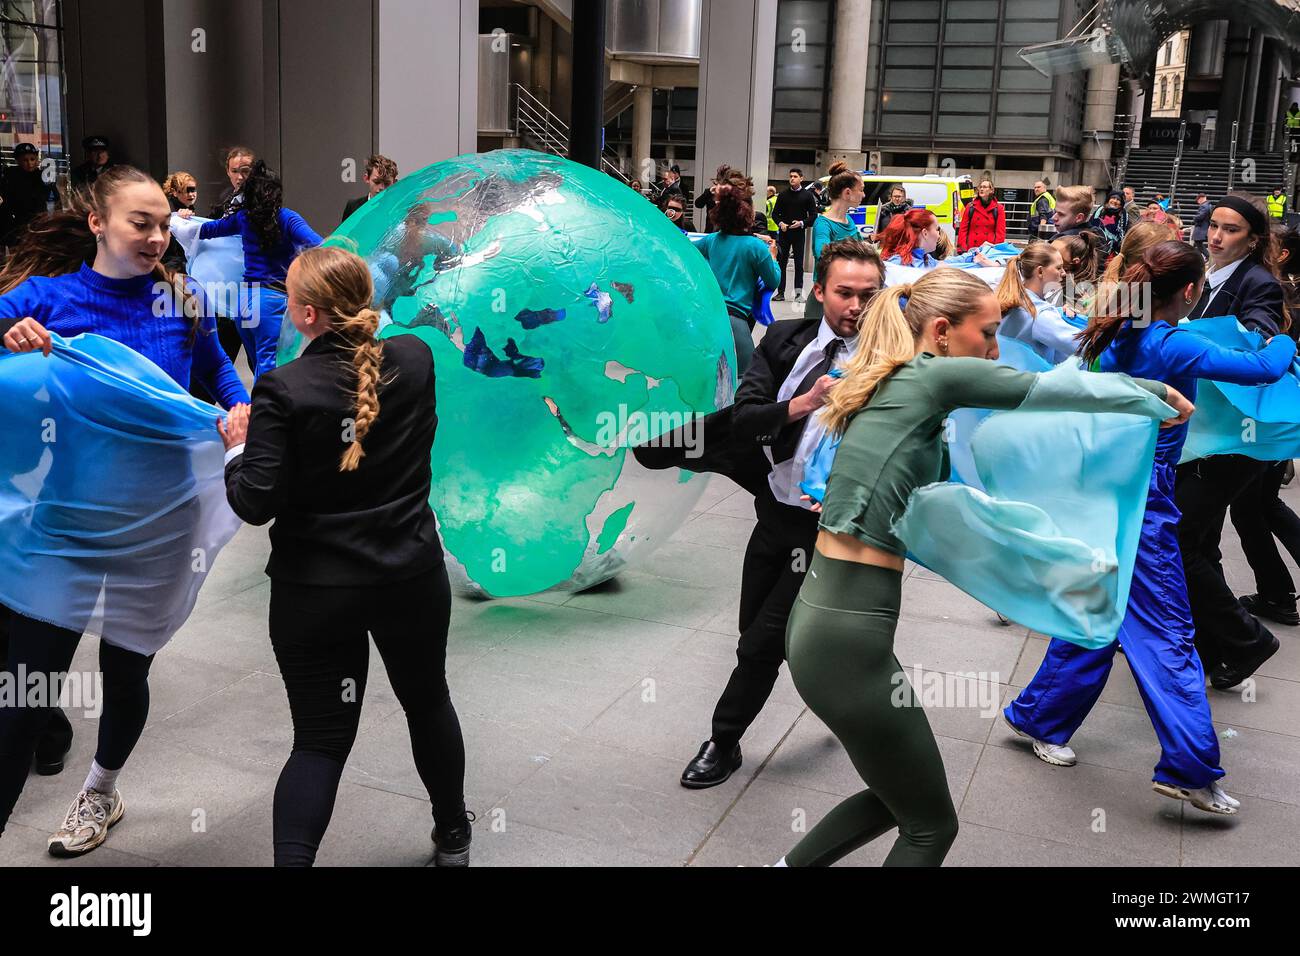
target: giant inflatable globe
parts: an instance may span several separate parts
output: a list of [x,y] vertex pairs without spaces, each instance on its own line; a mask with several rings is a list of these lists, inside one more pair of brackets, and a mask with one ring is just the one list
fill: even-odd
[[[735,352],[729,320],[715,278],[690,241],[643,197],[612,177],[558,157],[521,149],[459,156],[409,175],[361,207],[328,242],[347,244],[370,262],[376,285],[376,305],[386,317],[380,336],[418,335],[435,356],[439,424],[433,449],[431,503],[437,515],[452,579],[462,591],[491,596],[525,595],[553,588],[579,590],[605,581],[661,543],[683,522],[702,492],[708,477],[678,470],[648,471],[637,464],[629,448],[730,403],[735,389]],[[295,350],[291,324],[286,321],[281,354]]]

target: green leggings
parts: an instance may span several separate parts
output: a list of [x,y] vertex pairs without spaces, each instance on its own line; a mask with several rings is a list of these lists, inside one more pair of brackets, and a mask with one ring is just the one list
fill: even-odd
[[801,697],[842,743],[868,788],[840,802],[786,856],[788,866],[827,866],[897,826],[899,833],[885,866],[940,866],[957,833],[958,822],[949,791],[942,759],[918,696],[914,697],[892,650],[900,603],[902,574],[898,571],[828,558],[816,552],[789,619],[786,640],[790,672]]

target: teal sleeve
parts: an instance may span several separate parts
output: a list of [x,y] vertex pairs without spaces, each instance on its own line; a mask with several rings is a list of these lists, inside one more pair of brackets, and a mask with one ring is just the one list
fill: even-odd
[[830,239],[830,228],[829,221],[823,216],[819,215],[814,225],[813,230],[812,252],[814,259],[820,256],[823,247],[827,244]]
[[756,239],[755,244],[759,247],[755,255],[755,268],[758,275],[768,289],[774,290],[778,288],[780,280],[780,267],[772,256],[766,243]]

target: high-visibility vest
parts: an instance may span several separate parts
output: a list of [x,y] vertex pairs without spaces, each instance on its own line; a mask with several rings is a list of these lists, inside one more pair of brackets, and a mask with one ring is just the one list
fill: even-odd
[[1287,196],[1284,194],[1280,196],[1275,196],[1270,193],[1266,198],[1270,217],[1279,220],[1283,219],[1287,202]]
[[769,232],[779,232],[779,226],[774,219],[772,215],[777,197],[773,196],[766,199],[765,209],[767,220],[767,227]]
[[1288,129],[1300,130],[1300,112],[1288,112],[1286,120],[1286,125]]

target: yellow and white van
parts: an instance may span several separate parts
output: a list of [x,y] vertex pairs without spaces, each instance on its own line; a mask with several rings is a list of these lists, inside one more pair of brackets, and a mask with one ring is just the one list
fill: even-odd
[[[863,205],[849,210],[850,219],[858,225],[859,231],[864,237],[874,234],[877,209],[880,204],[887,203],[893,187],[901,185],[915,208],[924,207],[935,215],[942,230],[955,242],[956,232],[964,205],[974,199],[974,184],[969,176],[955,177],[943,177],[936,175],[910,176],[871,175],[863,173],[865,188]],[[825,186],[830,177],[823,177],[821,181]]]

